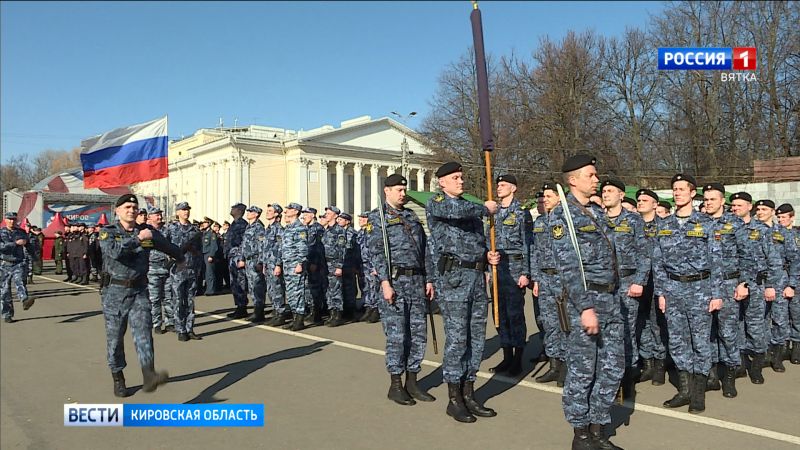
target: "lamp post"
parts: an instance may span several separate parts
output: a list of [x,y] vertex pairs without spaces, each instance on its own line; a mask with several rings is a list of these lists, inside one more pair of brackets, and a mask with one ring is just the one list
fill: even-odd
[[[401,172],[403,176],[407,179],[409,175],[408,157],[411,153],[409,150],[409,146],[407,141],[405,129],[403,132],[403,140],[401,144]],[[413,111],[404,116],[394,111],[389,112],[396,117],[403,125],[407,127],[406,122],[417,114],[415,111]]]

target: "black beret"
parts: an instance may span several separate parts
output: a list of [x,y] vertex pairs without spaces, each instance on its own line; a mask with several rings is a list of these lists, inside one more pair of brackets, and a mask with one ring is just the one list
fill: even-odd
[[747,202],[752,203],[752,197],[749,193],[745,192],[738,192],[731,195],[730,200],[731,201],[739,199],[739,200],[743,200]]
[[456,172],[462,172],[462,167],[460,163],[453,161],[444,164],[438,168],[435,174],[438,179]]
[[541,191],[537,191],[539,192],[536,192],[535,197],[538,198],[542,198],[544,195],[545,194]]
[[501,174],[503,175],[499,175],[496,179],[496,183],[502,182],[506,182],[512,184],[516,186],[517,184],[517,180],[515,176],[511,174]]
[[658,204],[658,206],[664,207],[665,209],[670,210],[672,206],[671,205],[669,202],[663,201],[659,201]]
[[659,198],[657,194],[653,191],[649,189],[641,189],[637,191],[636,196],[637,200],[641,195],[646,195],[651,197],[652,198],[657,202],[659,201]]
[[674,185],[675,182],[680,181],[685,181],[689,182],[692,186],[696,188],[697,184],[695,178],[690,175],[689,175],[678,173],[678,174],[674,175],[671,180],[671,185]]
[[785,203],[781,205],[776,209],[776,214],[783,214],[787,213],[794,212],[794,210],[791,204]]
[[596,158],[586,155],[575,155],[570,157],[566,160],[562,166],[562,172],[565,173],[580,169],[583,167],[596,164]]
[[542,186],[542,191],[549,190],[557,191],[556,183],[552,182],[545,182]]
[[775,205],[774,201],[767,199],[763,199],[765,200],[760,200],[755,203],[756,206],[765,206],[772,209],[775,209]]
[[708,183],[703,186],[703,192],[705,192],[711,190],[715,190],[720,192],[723,194],[725,193],[725,189],[723,184],[715,182],[711,183]]
[[406,178],[399,174],[392,174],[387,177],[384,181],[384,187],[391,187],[400,185],[401,186],[407,186],[408,183]]
[[121,196],[120,196],[115,203],[115,207],[119,207],[125,203],[131,202],[137,205],[138,205],[138,201],[135,195],[129,194],[125,194]]
[[600,186],[601,189],[606,186],[613,186],[617,188],[622,191],[625,191],[625,185],[622,181],[615,179],[610,178],[603,181]]
[[622,203],[627,203],[633,205],[635,208],[637,205],[637,201],[629,197],[624,197],[622,201]]

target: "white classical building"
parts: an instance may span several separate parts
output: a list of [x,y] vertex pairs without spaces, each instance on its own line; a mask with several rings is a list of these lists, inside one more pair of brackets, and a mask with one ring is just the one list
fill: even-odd
[[236,128],[200,129],[192,136],[169,144],[169,178],[135,184],[132,188],[136,194],[153,197],[157,205],[171,215],[177,202],[188,201],[192,207],[192,217],[198,219],[206,216],[221,222],[229,219],[230,206],[238,202],[263,207],[272,203],[286,204],[292,201],[320,209],[334,204],[344,211],[354,214],[377,207],[382,180],[390,174],[402,172],[403,149],[406,145],[409,186],[411,190],[431,190],[434,182],[431,153],[415,131],[392,119],[385,117],[372,120],[369,115],[342,122],[338,128],[328,125],[308,131],[298,131],[254,125]]

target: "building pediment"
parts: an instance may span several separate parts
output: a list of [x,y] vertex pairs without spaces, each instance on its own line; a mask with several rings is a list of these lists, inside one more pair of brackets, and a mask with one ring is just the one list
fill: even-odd
[[405,137],[409,147],[409,151],[416,154],[423,155],[431,154],[429,150],[424,146],[418,134],[413,130],[390,118],[386,117],[374,120],[365,117],[362,121],[355,120],[343,122],[341,128],[333,129],[329,127],[299,133],[299,144],[308,143],[331,144],[344,147],[356,147],[388,152],[401,153],[401,145]]

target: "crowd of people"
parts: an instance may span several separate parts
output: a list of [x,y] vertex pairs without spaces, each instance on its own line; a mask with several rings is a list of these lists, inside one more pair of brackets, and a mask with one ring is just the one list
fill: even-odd
[[[54,250],[58,274],[65,260],[69,282],[100,282],[115,395],[128,396],[121,370],[126,366],[121,339],[130,320],[148,392],[167,381],[167,374],[154,369],[151,333],[176,332],[180,341],[200,340],[194,332],[194,296],[217,295],[230,288],[235,307],[228,317],[298,331],[312,325],[341,326],[349,320],[382,323],[386,341],[386,369],[390,376],[388,398],[401,405],[436,400],[416,383],[427,342],[427,317],[435,307],[445,320],[443,379],[448,385],[447,414],[462,423],[497,414],[475,399],[473,385],[483,355],[490,283],[497,283],[499,336],[504,360],[489,371],[516,376],[522,374],[522,355],[527,343],[524,305],[527,288],[532,290],[535,315],[550,369],[535,381],[563,386],[564,414],[575,430],[573,448],[615,448],[603,434],[614,399],[634,396],[636,383],[666,384],[666,371],[675,366],[678,392],[663,404],[670,409],[689,405],[689,413],[704,412],[706,391],[721,390],[725,398],[737,397],[736,378],[748,377],[753,384],[764,384],[763,367],[784,373],[784,360],[800,365],[800,306],[793,296],[800,276],[800,234],[793,229],[793,206],[754,199],[746,192],[733,193],[727,205],[724,185],[714,182],[699,185],[691,175],[677,174],[671,179],[674,207],[649,189],[638,190],[635,200],[625,197],[626,185],[617,179],[598,179],[594,158],[579,154],[565,161],[561,183],[545,182],[539,194],[541,213],[535,220],[515,196],[518,180],[508,173],[496,177],[497,199],[480,205],[463,199],[463,170],[457,162],[444,163],[436,172],[440,190],[425,204],[429,236],[415,213],[405,207],[407,179],[393,174],[384,181],[382,207],[359,214],[360,230],[352,228],[353,217],[335,206],[326,206],[323,213],[300,204],[232,205],[230,222],[190,221],[191,207],[186,201],[176,205],[176,218],[166,224],[160,208],[140,209],[135,195],[121,196],[116,203],[117,222],[101,228],[72,224],[65,236],[57,236]],[[29,236],[16,227],[14,213],[8,213],[2,233],[3,316],[8,323],[14,315],[9,293],[12,279],[26,310],[34,303],[24,288],[25,269],[41,270],[41,251],[36,251],[37,229]],[[496,229],[496,249],[492,252],[485,226],[491,216]],[[693,207],[700,187],[703,207]]]

